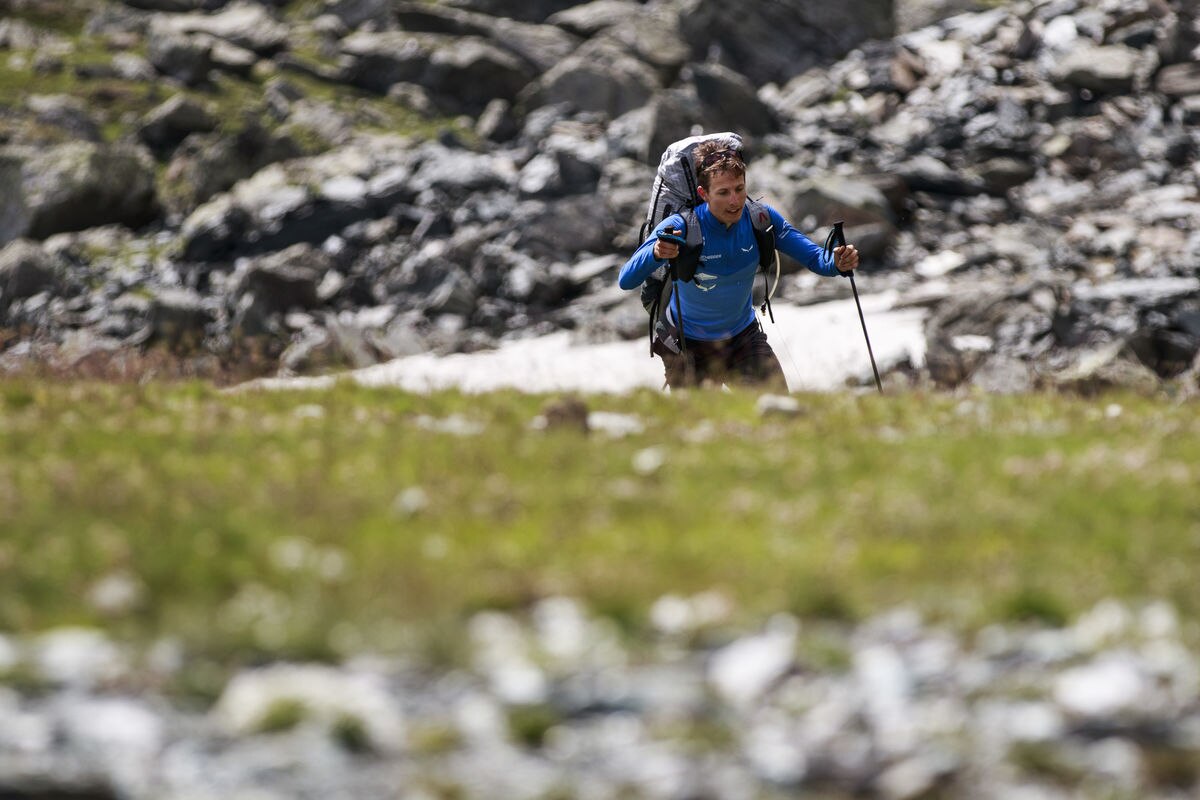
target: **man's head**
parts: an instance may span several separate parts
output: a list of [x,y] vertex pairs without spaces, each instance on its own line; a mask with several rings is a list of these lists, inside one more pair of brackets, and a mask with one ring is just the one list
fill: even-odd
[[699,198],[708,204],[709,209],[718,220],[726,225],[732,225],[739,220],[746,201],[745,165],[740,152],[719,141],[714,140],[700,144],[692,154],[696,165]]
[[745,174],[745,164],[740,150],[732,148],[725,142],[720,140],[709,140],[698,145],[693,154],[693,161],[696,167],[698,186],[708,189],[714,176],[725,173],[731,173],[744,180]]

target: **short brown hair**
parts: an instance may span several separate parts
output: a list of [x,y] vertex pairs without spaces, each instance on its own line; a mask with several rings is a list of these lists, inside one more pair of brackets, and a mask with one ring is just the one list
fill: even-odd
[[745,176],[745,164],[741,151],[730,146],[728,142],[716,139],[700,143],[693,153],[693,160],[696,166],[696,176],[699,185],[707,190],[712,177],[720,173],[729,172],[741,177]]

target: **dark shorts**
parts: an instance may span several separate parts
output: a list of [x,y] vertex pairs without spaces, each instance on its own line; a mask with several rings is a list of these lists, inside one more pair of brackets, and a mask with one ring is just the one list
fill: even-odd
[[655,350],[664,361],[666,381],[671,388],[699,385],[707,381],[717,384],[773,384],[786,391],[786,380],[781,366],[759,322],[755,321],[729,339],[710,341],[687,339],[685,353],[679,355],[663,350]]

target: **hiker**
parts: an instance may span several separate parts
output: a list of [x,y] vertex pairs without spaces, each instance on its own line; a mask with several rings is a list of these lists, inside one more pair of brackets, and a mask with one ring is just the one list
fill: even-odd
[[[834,248],[829,255],[792,226],[776,210],[760,202],[747,202],[746,167],[740,151],[721,139],[701,142],[692,153],[699,206],[686,212],[703,244],[692,247],[684,216],[674,212],[661,221],[620,270],[618,282],[622,289],[635,290],[669,261],[676,270],[674,297],[666,300],[665,323],[652,337],[651,350],[664,360],[666,383],[673,389],[710,381],[774,385],[786,390],[784,372],[753,310],[752,293],[754,278],[760,264],[760,250],[774,246],[815,273],[826,276],[848,274],[859,266],[858,252],[852,244]],[[685,268],[680,262],[697,256],[699,261]],[[680,342],[676,327],[682,317],[683,338]]]

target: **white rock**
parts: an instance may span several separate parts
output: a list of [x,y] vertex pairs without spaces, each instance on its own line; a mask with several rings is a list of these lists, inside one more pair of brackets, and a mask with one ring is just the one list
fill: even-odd
[[89,591],[88,600],[93,608],[104,614],[116,615],[128,613],[142,601],[143,591],[142,582],[130,572],[121,571],[109,573],[94,584]]
[[102,631],[83,628],[62,628],[42,635],[33,643],[33,661],[40,674],[49,682],[80,688],[88,688],[119,677],[127,668],[127,660],[116,645]]
[[55,726],[53,721],[48,715],[30,712],[23,709],[21,699],[17,692],[4,686],[0,686],[0,752],[9,757],[16,755],[45,754],[55,745]]
[[709,681],[720,695],[728,702],[736,706],[746,706],[760,697],[791,668],[794,662],[798,623],[792,618],[781,615],[776,617],[762,634],[741,638],[716,652],[711,659],[708,672]]
[[507,718],[502,707],[493,696],[477,692],[472,692],[458,699],[453,708],[453,718],[457,728],[465,738],[476,744],[493,744],[503,741],[509,734]]
[[1145,699],[1148,688],[1146,678],[1130,658],[1107,653],[1094,662],[1064,671],[1055,681],[1053,695],[1057,703],[1069,713],[1087,718],[1110,719],[1130,711],[1136,711]]
[[1179,621],[1177,612],[1170,604],[1160,601],[1149,605],[1139,614],[1140,627],[1143,634],[1151,638],[1160,638],[1177,637],[1179,633]]
[[410,486],[400,491],[393,500],[392,509],[400,517],[412,517],[424,511],[430,504],[429,494],[421,486]]
[[552,658],[564,662],[576,661],[582,658],[589,645],[589,622],[580,604],[572,599],[564,597],[551,597],[540,601],[533,610],[533,620],[541,649]]
[[621,438],[627,436],[639,434],[644,431],[644,425],[640,419],[634,415],[602,411],[593,411],[588,414],[587,421],[588,429],[605,433],[614,438]]
[[946,250],[927,256],[914,266],[914,272],[923,278],[934,278],[941,277],[958,269],[966,263],[966,258],[956,251]]
[[325,724],[335,723],[342,718],[351,718],[360,722],[373,746],[382,751],[394,752],[402,748],[404,725],[400,708],[387,689],[382,676],[366,672],[355,672],[322,665],[279,664],[239,673],[229,682],[213,710],[213,717],[224,730],[237,735],[248,735],[257,731],[274,708],[283,703],[299,703],[310,719]]
[[366,195],[368,187],[364,180],[354,176],[342,175],[331,178],[321,185],[320,192],[324,197],[334,201],[349,202],[359,201]]
[[802,409],[801,404],[797,398],[785,395],[764,394],[759,397],[756,403],[756,410],[760,416],[766,416],[775,415],[788,417],[801,415]]
[[61,728],[74,744],[86,750],[110,757],[148,756],[157,752],[165,741],[165,725],[158,714],[138,701],[121,698],[89,698],[82,700],[72,699],[61,704],[58,713]]
[[1046,25],[1042,35],[1043,43],[1051,50],[1063,51],[1069,49],[1079,38],[1078,30],[1073,19],[1068,15],[1063,15],[1055,18]]
[[1005,749],[1012,742],[1042,742],[1051,740],[1061,735],[1065,728],[1062,712],[1051,702],[998,699],[978,703],[975,709],[975,726],[983,739],[994,742]]
[[1133,629],[1134,617],[1127,607],[1114,600],[1107,600],[1099,603],[1093,608],[1081,616],[1071,628],[1072,633],[1080,647],[1086,651],[1097,651],[1126,639]]
[[939,776],[938,765],[927,758],[913,757],[890,766],[876,779],[876,786],[881,796],[890,800],[909,800],[926,796],[935,786]]
[[994,341],[990,336],[968,334],[951,337],[951,344],[958,352],[990,352],[994,346]]
[[520,624],[507,614],[491,611],[474,615],[469,624],[469,631],[474,650],[474,660],[477,671],[488,679],[492,692],[504,702],[512,704],[534,704],[543,702],[548,692],[548,686],[545,674],[531,659],[529,651],[530,645]]
[[641,450],[634,454],[632,461],[632,468],[638,475],[648,476],[657,472],[666,463],[666,449],[661,447],[650,447]]
[[690,630],[694,625],[694,618],[691,605],[686,599],[672,594],[659,597],[650,608],[650,620],[653,627],[660,632],[669,635],[677,635]]
[[795,732],[781,715],[771,715],[751,729],[744,742],[745,756],[759,775],[774,784],[791,785],[800,783],[808,772],[808,760],[803,746]]
[[1138,746],[1128,740],[1110,736],[1093,744],[1087,750],[1087,758],[1091,772],[1104,776],[1106,784],[1126,795],[1137,794],[1136,790],[1142,785],[1142,753]]
[[20,653],[16,644],[7,636],[0,634],[0,673],[8,672],[17,666],[20,660]]
[[881,706],[892,706],[905,704],[912,691],[911,677],[900,655],[893,646],[883,644],[872,644],[858,650],[854,656],[854,673],[866,697],[870,698],[872,705]]

